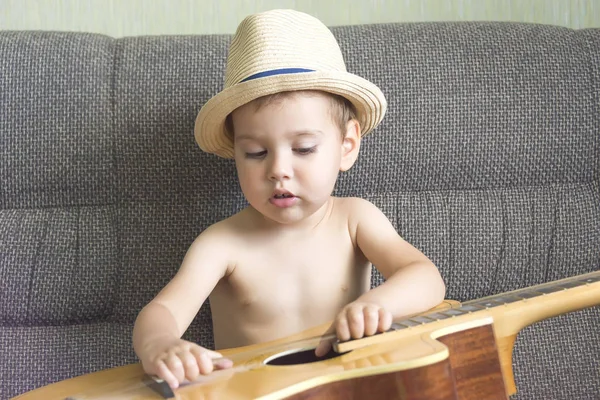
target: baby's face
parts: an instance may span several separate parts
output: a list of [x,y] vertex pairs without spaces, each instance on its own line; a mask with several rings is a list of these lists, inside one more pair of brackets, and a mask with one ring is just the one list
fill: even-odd
[[294,224],[312,216],[326,204],[333,190],[340,168],[342,149],[342,133],[331,117],[329,98],[322,94],[308,94],[298,93],[262,106],[257,111],[257,105],[252,103],[246,104],[233,112],[232,119],[234,130],[234,155],[241,189],[249,203],[268,219],[283,224]]

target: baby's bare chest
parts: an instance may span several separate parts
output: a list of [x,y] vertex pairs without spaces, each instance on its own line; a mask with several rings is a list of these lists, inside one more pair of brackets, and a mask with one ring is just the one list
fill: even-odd
[[304,241],[288,241],[283,240],[273,241],[270,246],[250,247],[242,251],[243,256],[239,259],[234,271],[228,279],[229,290],[233,300],[241,309],[245,308],[250,312],[256,311],[265,316],[280,313],[311,313],[338,309],[363,293],[370,285],[370,266],[360,251],[355,248],[349,237],[341,235],[329,235],[320,237],[314,237]]

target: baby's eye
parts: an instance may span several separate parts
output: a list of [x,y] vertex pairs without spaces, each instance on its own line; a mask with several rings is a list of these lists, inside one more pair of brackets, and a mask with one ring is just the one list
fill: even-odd
[[317,146],[312,146],[314,147],[302,148],[296,148],[293,150],[299,154],[304,155],[305,155],[313,153],[316,151]]
[[264,151],[256,152],[247,152],[246,154],[246,158],[251,158],[255,159],[257,158],[261,158],[265,156],[267,152],[266,150],[262,150]]

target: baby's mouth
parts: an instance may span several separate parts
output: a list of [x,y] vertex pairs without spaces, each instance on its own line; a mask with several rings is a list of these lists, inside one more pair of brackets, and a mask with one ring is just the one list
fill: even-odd
[[270,203],[277,207],[282,208],[287,208],[292,206],[297,203],[297,198],[294,194],[287,191],[279,189],[274,191],[273,196],[269,199]]
[[295,197],[294,195],[289,193],[284,193],[286,194],[275,194],[273,197],[277,199],[288,198]]

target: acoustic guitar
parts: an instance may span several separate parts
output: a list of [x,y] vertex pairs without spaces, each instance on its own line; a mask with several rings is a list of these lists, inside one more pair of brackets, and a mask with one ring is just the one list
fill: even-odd
[[20,400],[42,399],[46,400],[151,399],[177,398],[182,400],[293,399],[397,399],[458,400],[505,399],[516,392],[512,368],[513,345],[520,330],[538,321],[600,304],[600,271],[461,303],[449,300],[424,313],[408,316],[396,321],[388,332],[360,339],[334,343],[334,350],[317,360],[313,351],[329,323],[280,340],[219,351],[234,362],[233,366],[184,384],[172,392],[164,381],[145,374],[138,363],[84,375],[36,389],[14,398]]

